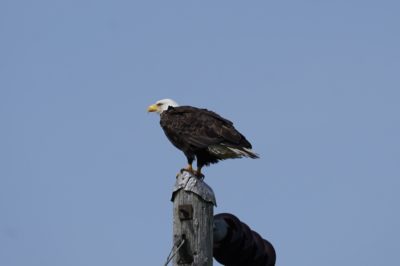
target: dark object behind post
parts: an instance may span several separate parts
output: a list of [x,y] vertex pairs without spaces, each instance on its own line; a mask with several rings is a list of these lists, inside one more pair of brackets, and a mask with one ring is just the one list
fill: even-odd
[[216,203],[214,194],[211,188],[201,180],[186,171],[177,176],[172,196],[173,206],[173,237],[175,249],[179,248],[176,255],[173,260],[173,266],[211,266],[213,263],[213,208]]
[[222,264],[228,266],[271,266],[275,265],[276,257],[275,251],[271,243],[261,237],[258,233],[251,230],[245,223],[241,222],[238,218],[231,214],[225,213],[214,215],[214,244],[213,251],[215,259]]

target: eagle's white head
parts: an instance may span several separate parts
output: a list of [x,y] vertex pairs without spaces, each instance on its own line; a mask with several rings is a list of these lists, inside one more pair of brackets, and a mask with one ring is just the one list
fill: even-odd
[[173,107],[177,107],[179,106],[174,100],[170,99],[163,99],[158,101],[154,104],[149,106],[147,110],[149,112],[155,112],[159,114],[168,109],[169,106]]

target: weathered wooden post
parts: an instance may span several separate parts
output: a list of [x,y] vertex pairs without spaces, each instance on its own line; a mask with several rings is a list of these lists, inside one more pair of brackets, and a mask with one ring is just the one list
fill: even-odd
[[216,203],[215,196],[211,188],[202,180],[189,173],[185,172],[178,174],[172,195],[173,207],[173,243],[176,254],[173,260],[173,266],[211,266],[213,263],[213,208]]

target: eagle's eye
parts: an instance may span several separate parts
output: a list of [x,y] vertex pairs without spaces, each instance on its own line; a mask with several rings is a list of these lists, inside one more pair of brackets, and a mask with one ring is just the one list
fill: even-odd
[[162,105],[162,103],[158,103],[155,105],[160,106]]

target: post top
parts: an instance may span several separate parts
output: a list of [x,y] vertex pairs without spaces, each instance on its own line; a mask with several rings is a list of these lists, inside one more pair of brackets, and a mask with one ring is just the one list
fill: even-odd
[[197,195],[205,201],[213,203],[213,205],[217,206],[215,196],[213,191],[211,187],[207,185],[204,181],[198,178],[192,174],[186,171],[182,171],[184,172],[178,174],[176,180],[173,190],[171,201],[173,201],[175,196],[175,193],[181,189],[184,189],[185,191],[189,191]]

